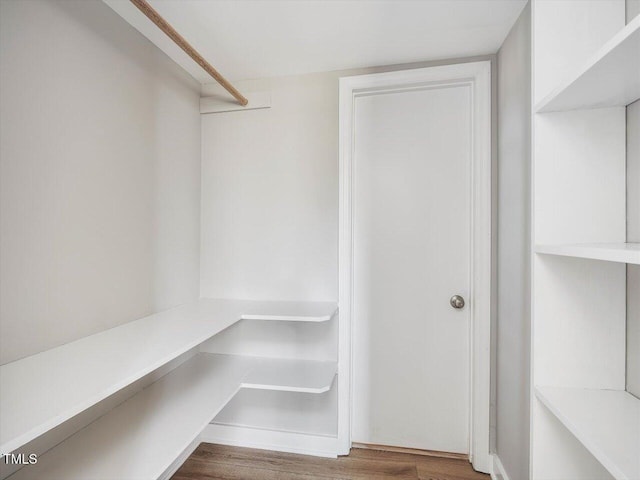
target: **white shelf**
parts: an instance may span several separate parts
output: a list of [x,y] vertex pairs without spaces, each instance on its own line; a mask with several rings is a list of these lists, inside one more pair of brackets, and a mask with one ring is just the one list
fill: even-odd
[[[322,362],[301,362],[294,360],[277,360],[227,355],[199,354],[144,390],[40,457],[36,465],[25,467],[12,476],[12,480],[41,479],[86,480],[112,478],[158,479],[198,436],[217,414],[243,386],[246,377],[270,389],[277,389],[278,372],[272,375],[265,366],[269,365],[291,372],[323,373],[330,367]],[[304,389],[309,385],[316,385],[320,378],[309,380],[283,374],[283,389],[297,388]],[[265,380],[259,380],[258,373],[268,376]]]
[[193,348],[241,318],[230,305],[208,300],[179,307],[135,321],[23,359],[1,366],[0,373],[0,452],[10,452],[74,416]]
[[536,113],[616,106],[625,106],[640,98],[640,17],[636,17],[608,42],[579,70],[535,106]]
[[335,304],[317,303],[261,302],[205,299],[147,317],[5,365],[0,367],[0,452],[11,452],[193,348],[243,318],[306,321],[323,321],[332,317],[337,308]]
[[321,393],[329,391],[337,371],[337,364],[333,362],[327,362],[296,360],[268,359],[263,358],[259,360],[255,366],[242,381],[242,388],[312,393]]
[[247,301],[237,300],[236,303],[238,307],[242,312],[241,318],[247,320],[286,321],[309,322],[324,322],[332,319],[337,312],[337,304],[330,302],[286,302],[264,301]]
[[559,245],[538,245],[535,249],[536,253],[599,260],[624,263],[633,264],[640,264],[640,243],[609,243],[607,244],[581,244]]
[[254,431],[265,430],[276,432],[298,433],[308,435],[337,437],[338,405],[337,388],[321,394],[292,394],[288,392],[251,389],[242,389],[225,407],[215,418],[212,423],[207,429],[211,429],[213,425],[224,425],[233,427],[250,429]]
[[40,457],[37,464],[23,468],[13,475],[11,480],[38,479],[81,479],[85,480],[110,478],[133,479],[157,479],[199,434],[217,413],[237,392],[241,380],[251,367],[252,359],[228,358],[210,355],[198,355],[68,439]]
[[636,480],[640,478],[640,400],[625,391],[546,387],[537,387],[535,392],[537,397],[605,468],[618,480]]

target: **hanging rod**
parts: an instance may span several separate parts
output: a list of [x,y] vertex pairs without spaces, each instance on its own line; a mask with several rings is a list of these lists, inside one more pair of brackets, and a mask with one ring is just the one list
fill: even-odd
[[137,8],[159,28],[177,45],[210,75],[238,101],[240,105],[244,106],[248,104],[248,100],[230,83],[209,63],[165,20],[146,0],[130,0]]

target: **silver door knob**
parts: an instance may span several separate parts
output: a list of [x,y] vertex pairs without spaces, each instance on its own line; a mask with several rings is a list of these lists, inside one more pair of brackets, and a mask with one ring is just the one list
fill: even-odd
[[453,308],[457,309],[461,309],[465,306],[465,302],[463,297],[459,295],[453,295],[450,299],[450,303]]

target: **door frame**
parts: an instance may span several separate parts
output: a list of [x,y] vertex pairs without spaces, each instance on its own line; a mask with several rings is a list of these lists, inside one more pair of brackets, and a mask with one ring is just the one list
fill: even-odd
[[340,78],[339,93],[339,301],[338,448],[340,456],[348,454],[351,447],[352,373],[353,257],[353,181],[354,115],[356,97],[420,89],[453,86],[469,86],[471,90],[471,126],[472,134],[471,165],[471,216],[470,315],[470,381],[469,458],[476,470],[489,473],[491,465],[490,443],[491,351],[491,224],[492,220],[491,199],[492,189],[491,128],[491,61],[467,63],[347,77]]

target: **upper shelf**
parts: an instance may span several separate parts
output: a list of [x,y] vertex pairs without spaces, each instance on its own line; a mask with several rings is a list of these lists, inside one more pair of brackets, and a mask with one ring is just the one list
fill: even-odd
[[0,452],[11,452],[186,352],[243,318],[303,321],[323,321],[331,318],[337,308],[335,304],[321,303],[261,302],[203,299],[196,302],[143,318],[47,351],[1,366],[0,373]]
[[559,245],[538,245],[535,249],[536,253],[599,260],[632,264],[640,264],[640,243],[611,243],[607,244],[581,244]]
[[582,444],[611,474],[617,480],[635,480],[640,478],[640,400],[625,391],[546,387],[536,387],[536,396]]
[[537,104],[534,109],[537,113],[617,106],[625,106],[640,98],[640,17],[636,17],[608,42],[576,72]]

